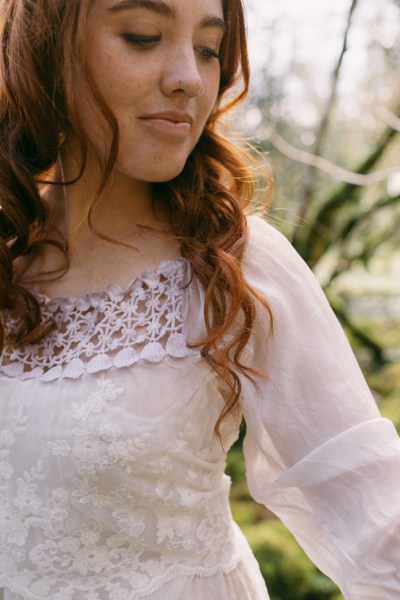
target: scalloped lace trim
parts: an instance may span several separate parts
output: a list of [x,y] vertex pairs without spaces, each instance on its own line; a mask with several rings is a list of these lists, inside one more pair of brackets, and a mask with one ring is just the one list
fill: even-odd
[[[25,379],[36,378],[47,381],[63,378],[77,379],[85,373],[95,373],[113,368],[128,367],[140,361],[160,362],[167,356],[179,358],[200,354],[187,347],[183,321],[183,296],[187,263],[185,259],[163,261],[157,269],[133,280],[125,291],[116,285],[109,285],[106,291],[89,293],[76,299],[64,298],[48,298],[40,294],[36,294],[41,305],[44,320],[53,319],[58,327],[40,343],[19,348],[6,347],[0,362],[0,370],[6,375]],[[6,326],[9,335],[17,323],[10,318]]]

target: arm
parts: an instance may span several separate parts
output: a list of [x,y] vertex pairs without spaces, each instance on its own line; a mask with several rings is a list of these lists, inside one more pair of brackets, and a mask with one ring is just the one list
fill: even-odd
[[249,243],[244,268],[247,279],[270,303],[274,319],[274,333],[268,338],[269,322],[261,310],[252,342],[252,365],[266,373],[268,380],[258,379],[258,390],[243,378],[243,410],[247,423],[247,434],[244,445],[249,487],[254,498],[275,512],[294,534],[315,564],[338,584],[347,600],[392,600],[400,598],[400,443],[392,423],[381,417],[345,336],[314,276],[283,236],[257,218],[251,218]]

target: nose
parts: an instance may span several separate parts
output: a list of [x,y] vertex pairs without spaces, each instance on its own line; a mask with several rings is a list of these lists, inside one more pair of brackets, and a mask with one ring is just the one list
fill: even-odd
[[186,47],[180,46],[178,50],[171,55],[166,56],[165,67],[162,83],[162,90],[165,95],[170,95],[181,94],[187,98],[191,98],[202,94],[204,90],[203,83],[196,60],[195,51],[191,45]]

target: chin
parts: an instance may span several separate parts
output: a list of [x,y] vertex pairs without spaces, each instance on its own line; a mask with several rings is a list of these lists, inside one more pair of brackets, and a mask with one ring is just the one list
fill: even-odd
[[171,144],[166,146],[159,144],[159,147],[150,147],[145,142],[139,150],[131,145],[121,145],[118,159],[117,160],[117,169],[120,173],[133,180],[149,183],[164,183],[172,180],[179,176],[184,169],[188,159],[196,146],[193,140],[186,140],[184,144],[173,145]]
[[164,183],[173,180],[181,174],[185,166],[186,162],[175,165],[163,165],[163,168],[158,169],[153,167],[148,169],[144,168],[140,170],[140,174],[128,168],[119,168],[118,170],[130,179],[141,181],[148,183]]
[[152,180],[152,183],[165,183],[171,181],[176,178],[182,173],[183,169],[183,166],[181,169],[176,171],[171,174],[166,175]]

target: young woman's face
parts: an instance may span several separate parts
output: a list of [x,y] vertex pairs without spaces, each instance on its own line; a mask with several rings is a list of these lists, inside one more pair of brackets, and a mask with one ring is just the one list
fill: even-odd
[[[117,162],[118,171],[136,180],[152,182],[170,180],[179,174],[200,136],[217,99],[220,77],[219,50],[224,31],[223,14],[221,0],[95,0],[89,14],[87,44],[88,60],[103,98],[117,119],[120,133],[120,144]],[[109,142],[105,137],[105,128],[85,89],[85,83],[78,86],[78,101],[86,132],[93,147],[103,156]]]

